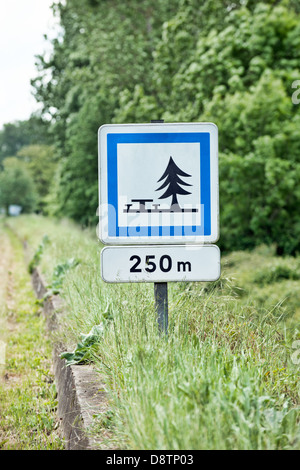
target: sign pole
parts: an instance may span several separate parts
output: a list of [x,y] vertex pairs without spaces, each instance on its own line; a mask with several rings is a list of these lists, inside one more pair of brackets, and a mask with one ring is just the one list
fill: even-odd
[[157,319],[160,333],[164,332],[166,335],[168,331],[168,282],[154,282],[154,288],[155,306],[157,315]]
[[[157,319],[160,332],[167,334],[168,330],[168,282],[154,282],[154,289],[155,307],[157,315]],[[164,123],[164,120],[151,120],[151,123]]]

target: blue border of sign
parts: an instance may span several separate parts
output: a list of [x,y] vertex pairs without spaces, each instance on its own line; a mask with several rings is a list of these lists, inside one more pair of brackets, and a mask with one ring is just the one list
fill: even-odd
[[[195,132],[179,133],[107,133],[107,156],[108,220],[108,235],[111,237],[126,237],[139,236],[143,237],[172,236],[207,236],[211,235],[211,211],[210,156],[210,132],[205,132],[201,133]],[[179,226],[163,227],[151,226],[129,227],[118,227],[118,157],[117,144],[123,144],[146,143],[189,143],[193,142],[200,143],[200,182],[201,186],[200,193],[201,200],[199,202],[202,208],[201,212],[202,216],[201,224],[194,226]]]

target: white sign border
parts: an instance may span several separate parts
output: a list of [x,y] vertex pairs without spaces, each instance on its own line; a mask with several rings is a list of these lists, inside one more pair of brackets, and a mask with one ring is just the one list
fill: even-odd
[[[106,245],[140,245],[177,244],[209,244],[217,242],[219,238],[219,181],[218,158],[218,128],[214,123],[206,122],[198,122],[194,123],[160,123],[138,124],[106,124],[100,127],[98,131],[98,166],[99,188],[99,221],[98,236],[102,243]],[[173,236],[138,236],[134,237],[114,236],[108,235],[105,229],[107,226],[108,188],[107,182],[108,178],[107,161],[107,133],[113,133],[117,134],[122,133],[168,133],[191,132],[199,133],[208,132],[210,135],[210,186],[211,208],[211,235]]]

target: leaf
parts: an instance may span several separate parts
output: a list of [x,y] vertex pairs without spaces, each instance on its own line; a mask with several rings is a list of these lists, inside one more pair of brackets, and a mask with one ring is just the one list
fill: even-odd
[[102,336],[104,331],[104,324],[94,325],[88,334],[80,334],[81,341],[77,345],[73,352],[65,352],[61,353],[60,357],[66,360],[67,365],[81,364],[86,362],[90,359],[91,355],[92,346],[98,342]]

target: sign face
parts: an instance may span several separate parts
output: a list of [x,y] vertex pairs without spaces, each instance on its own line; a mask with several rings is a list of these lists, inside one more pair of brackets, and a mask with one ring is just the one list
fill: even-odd
[[186,123],[180,124],[153,123],[143,124],[104,125],[99,130],[99,236],[103,244],[162,244],[214,243],[219,237],[218,145],[218,131],[216,125],[209,123]]
[[125,246],[105,247],[101,253],[101,275],[103,280],[110,283],[127,282],[159,282],[182,281],[216,281],[220,276],[220,249],[215,245],[188,245],[184,246],[180,245],[176,245],[142,246],[138,245],[136,246]]

